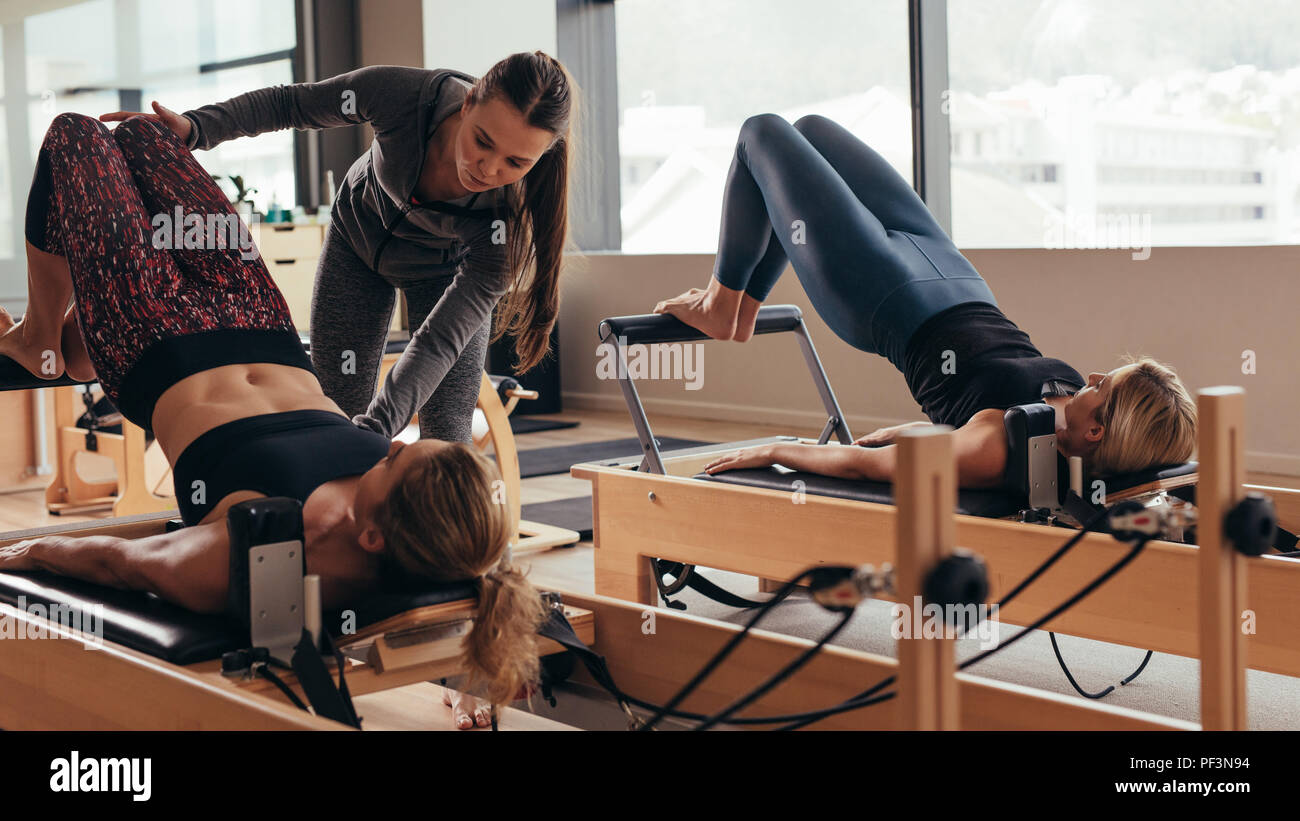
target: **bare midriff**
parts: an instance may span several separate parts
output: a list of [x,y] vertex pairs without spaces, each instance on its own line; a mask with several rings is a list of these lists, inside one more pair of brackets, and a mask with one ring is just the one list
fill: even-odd
[[200,372],[179,381],[162,394],[155,407],[152,422],[155,437],[172,467],[187,446],[204,433],[223,424],[254,416],[298,410],[324,410],[344,415],[337,404],[325,396],[317,378],[311,371],[291,366],[265,363],[227,365]]

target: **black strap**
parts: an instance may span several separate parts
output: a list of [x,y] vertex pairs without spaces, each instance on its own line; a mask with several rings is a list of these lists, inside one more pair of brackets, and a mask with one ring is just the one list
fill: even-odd
[[[1102,506],[1094,504],[1084,499],[1072,489],[1068,491],[1062,506],[1065,511],[1079,523],[1085,523],[1093,519],[1106,508]],[[1101,533],[1110,533],[1109,522],[1104,519],[1096,523],[1092,530]]]
[[1276,535],[1273,546],[1279,551],[1284,553],[1294,551],[1300,540],[1295,534],[1279,526],[1276,529]]
[[336,659],[339,675],[337,687],[333,681],[328,670],[308,631],[304,629],[300,641],[294,650],[291,664],[301,686],[316,714],[345,724],[360,729],[361,722],[355,711],[344,677],[345,659],[335,647],[327,634],[323,638]]
[[656,583],[667,606],[672,609],[685,610],[687,606],[681,602],[670,601],[668,596],[680,590],[680,585],[665,586],[662,580],[664,574],[672,575],[676,580],[682,580],[685,586],[716,602],[736,608],[747,609],[764,606],[765,602],[748,599],[733,593],[710,581],[694,571],[694,566],[681,563],[662,560],[653,560]]
[[307,712],[308,708],[291,688],[284,681],[281,677],[272,670],[268,664],[263,664],[257,667],[257,674],[270,681],[297,707]]
[[595,679],[604,686],[604,682],[612,683],[606,660],[588,646],[578,637],[560,607],[551,607],[549,611],[548,617],[537,630],[539,636],[553,640],[570,651],[584,664]]
[[630,720],[638,721],[632,712],[626,696],[615,684],[605,659],[585,644],[576,634],[560,607],[552,607],[549,611],[548,617],[538,629],[538,635],[552,640],[564,647],[581,661],[597,684],[608,692],[615,698]]

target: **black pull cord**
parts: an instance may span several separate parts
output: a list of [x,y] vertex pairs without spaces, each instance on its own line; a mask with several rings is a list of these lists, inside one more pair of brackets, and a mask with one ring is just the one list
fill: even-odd
[[[1101,699],[1115,690],[1114,684],[1097,693],[1090,693],[1081,687],[1071,673],[1060,651],[1055,633],[1049,631],[1049,637],[1057,660],[1068,681],[1078,694],[1088,699]],[[1134,672],[1120,682],[1121,686],[1126,685],[1137,678],[1143,671],[1153,655],[1153,651],[1148,650],[1142,662]]]
[[777,604],[788,596],[793,589],[817,568],[809,568],[786,582],[780,590],[768,601],[758,608],[741,630],[732,637],[688,683],[681,688],[675,696],[657,710],[655,714],[638,729],[645,731],[651,730],[702,684],[705,679],[729,656],[763,617]]

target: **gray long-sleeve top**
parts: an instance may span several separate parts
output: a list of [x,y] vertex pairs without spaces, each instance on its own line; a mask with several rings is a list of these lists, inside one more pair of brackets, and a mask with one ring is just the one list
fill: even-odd
[[504,188],[494,189],[444,203],[420,204],[413,202],[429,141],[439,123],[459,109],[476,78],[456,71],[393,66],[369,66],[318,82],[269,87],[183,113],[194,126],[189,141],[190,149],[209,149],[226,140],[288,128],[311,129],[369,123],[376,134],[370,148],[351,165],[333,204],[332,222],[362,260],[393,285],[456,273],[443,295],[413,336],[365,414],[353,418],[354,424],[394,438],[429,398],[509,287],[505,234]]

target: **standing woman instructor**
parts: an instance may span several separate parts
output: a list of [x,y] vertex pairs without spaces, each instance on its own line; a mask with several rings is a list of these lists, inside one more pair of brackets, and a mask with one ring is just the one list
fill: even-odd
[[[349,169],[335,200],[317,271],[311,310],[311,357],[325,392],[360,426],[394,438],[419,411],[421,437],[468,442],[494,312],[503,296],[497,334],[514,333],[518,373],[531,368],[545,356],[558,311],[558,281],[566,235],[572,116],[576,113],[577,91],[563,65],[540,51],[513,54],[497,63],[480,80],[454,70],[371,65],[318,82],[265,88],[179,114],[154,103],[155,115],[192,149],[209,149],[229,139],[288,128],[311,129],[370,123],[375,140]],[[376,396],[374,389],[398,288],[405,293],[412,338]],[[102,115],[105,121],[125,119],[131,112]]]

